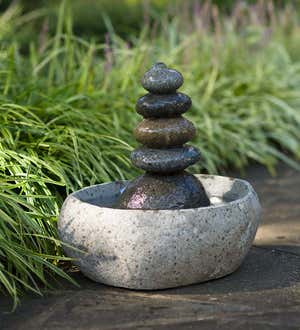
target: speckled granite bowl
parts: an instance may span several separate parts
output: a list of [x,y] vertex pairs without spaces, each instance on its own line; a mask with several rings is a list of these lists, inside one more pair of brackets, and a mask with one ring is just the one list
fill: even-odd
[[69,256],[76,258],[75,262],[86,276],[98,282],[120,287],[149,290],[168,288],[202,282],[229,274],[238,268],[253,242],[260,218],[260,205],[256,194],[249,183],[243,180],[217,176],[197,175],[204,186],[213,205],[208,207],[176,210],[129,210],[112,208],[118,197],[126,185],[126,182],[114,182],[87,187],[68,196],[62,208],[58,224],[59,234],[62,241],[83,251],[83,253],[65,246],[65,253]]

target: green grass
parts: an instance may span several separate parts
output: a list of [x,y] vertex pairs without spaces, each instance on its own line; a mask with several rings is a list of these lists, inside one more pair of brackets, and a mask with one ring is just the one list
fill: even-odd
[[[76,37],[72,32],[72,17],[67,2],[63,2],[60,8],[55,36],[41,35],[38,42],[31,42],[27,56],[22,54],[18,43],[13,40],[23,24],[31,24],[26,17],[19,16],[19,8],[13,7],[0,18],[0,239],[0,281],[2,291],[12,296],[16,305],[20,294],[27,290],[42,294],[42,289],[54,282],[48,277],[57,275],[72,280],[58,266],[60,261],[68,260],[63,254],[56,230],[57,215],[66,194],[86,185],[131,177],[139,172],[130,166],[129,153],[136,144],[131,133],[139,118],[134,109],[136,100],[145,93],[140,85],[139,80],[144,71],[155,61],[163,61],[182,72],[186,80],[182,90],[193,98],[193,108],[186,114],[197,126],[199,136],[192,142],[202,150],[203,161],[191,170],[212,173],[223,173],[232,168],[243,170],[250,162],[262,163],[272,172],[277,161],[282,160],[299,170],[300,148],[300,63],[297,59],[300,51],[296,46],[299,36],[299,27],[297,21],[288,26],[283,22],[276,23],[272,33],[267,35],[270,26],[245,24],[241,29],[234,28],[234,18],[216,21],[212,29],[194,28],[191,33],[191,23],[182,23],[180,17],[173,19],[162,18],[160,22],[162,28],[155,33],[147,25],[138,37],[130,37],[130,43],[117,37],[107,19],[110,35],[109,42],[102,44]],[[217,30],[217,23],[222,24],[222,31]]]

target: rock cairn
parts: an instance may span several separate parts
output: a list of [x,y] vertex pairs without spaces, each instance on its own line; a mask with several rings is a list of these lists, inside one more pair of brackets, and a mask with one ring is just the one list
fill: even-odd
[[164,63],[156,63],[143,75],[142,84],[145,89],[150,92],[139,99],[136,106],[137,112],[144,117],[143,121],[137,126],[134,132],[135,137],[143,146],[134,150],[131,155],[132,163],[147,172],[129,183],[120,197],[118,207],[129,209],[173,209],[202,207],[210,205],[209,200],[201,183],[196,177],[183,170],[198,161],[201,156],[195,147],[184,144],[195,136],[196,131],[194,125],[182,116],[191,106],[191,99],[186,95],[176,91],[183,83],[183,77],[178,71],[168,68]]

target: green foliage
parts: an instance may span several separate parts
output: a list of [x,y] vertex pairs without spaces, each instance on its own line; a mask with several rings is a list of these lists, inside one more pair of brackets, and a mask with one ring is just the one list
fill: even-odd
[[28,16],[19,16],[19,7],[13,7],[0,18],[1,61],[0,66],[0,277],[1,289],[11,295],[16,303],[19,295],[23,290],[31,290],[41,294],[41,287],[49,284],[48,274],[56,274],[71,280],[58,266],[59,261],[68,259],[62,255],[61,243],[57,239],[56,224],[57,216],[63,200],[67,193],[83,186],[113,180],[133,177],[138,172],[130,166],[129,153],[136,144],[131,134],[133,128],[139,119],[134,109],[137,98],[145,93],[138,81],[144,71],[155,61],[162,61],[184,73],[185,81],[182,91],[192,96],[193,108],[186,114],[198,127],[198,138],[192,142],[202,150],[203,160],[193,171],[203,170],[210,173],[222,172],[229,168],[243,169],[251,160],[265,165],[272,171],[277,160],[280,159],[299,169],[300,147],[300,119],[299,104],[300,64],[297,60],[298,49],[294,46],[299,37],[299,25],[288,26],[276,23],[272,33],[268,33],[270,27],[247,24],[237,30],[234,19],[216,21],[212,29],[200,23],[203,18],[196,16],[193,21],[183,21],[179,16],[173,19],[161,18],[159,23],[162,29],[156,33],[147,25],[138,37],[131,37],[128,43],[113,33],[113,28],[108,18],[106,23],[109,29],[109,39],[105,44],[78,38],[72,32],[72,16],[66,1],[60,6],[55,36],[41,34],[38,44],[32,42],[29,46],[29,56],[23,56],[14,38],[18,31],[27,21]]

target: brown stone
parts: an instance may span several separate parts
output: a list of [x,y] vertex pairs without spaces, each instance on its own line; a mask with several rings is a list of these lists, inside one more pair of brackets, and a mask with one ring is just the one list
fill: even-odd
[[134,133],[136,140],[143,144],[149,147],[158,148],[163,148],[173,146],[180,146],[190,140],[195,136],[196,130],[192,122],[182,117],[178,117],[174,118],[145,119],[136,127]]

